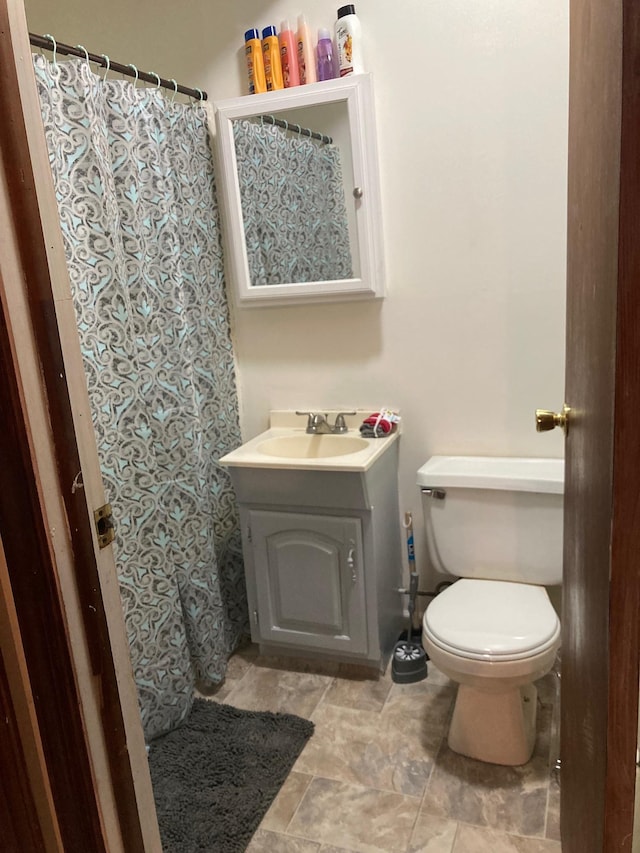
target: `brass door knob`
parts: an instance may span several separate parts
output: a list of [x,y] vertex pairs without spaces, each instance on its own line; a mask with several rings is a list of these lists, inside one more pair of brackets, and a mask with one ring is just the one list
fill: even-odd
[[568,416],[571,410],[565,403],[561,412],[557,413],[549,410],[536,409],[536,430],[539,432],[549,431],[559,426],[567,435],[568,431]]

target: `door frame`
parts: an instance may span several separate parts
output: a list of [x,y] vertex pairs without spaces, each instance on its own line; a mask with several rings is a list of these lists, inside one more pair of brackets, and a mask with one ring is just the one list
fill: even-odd
[[39,106],[23,0],[0,0],[0,214],[0,396],[6,464],[0,466],[0,527],[16,619],[10,643],[3,641],[2,656],[16,666],[16,648],[23,648],[47,778],[65,850],[161,851],[161,844],[112,548],[100,549],[92,513],[105,502],[53,184]]
[[[31,507],[29,534],[40,549],[36,565],[46,592],[47,642],[43,642],[42,624],[28,618],[29,602],[26,589],[18,583],[19,574],[35,567],[14,548],[10,552],[4,537],[6,516],[0,520],[18,626],[13,632],[14,650],[22,643],[34,704],[34,718],[42,744],[55,815],[64,837],[65,809],[90,815],[88,826],[105,850],[160,850],[152,793],[121,614],[111,548],[99,552],[90,512],[100,504],[101,484],[52,185],[41,126],[22,0],[0,0],[0,176],[0,281],[1,308],[0,339],[7,383],[2,403],[10,414],[22,470],[6,474],[1,488],[23,490],[25,507]],[[608,600],[607,691],[600,701],[606,704],[604,797],[601,806],[605,853],[630,849],[635,763],[628,757],[636,742],[638,667],[638,541],[631,529],[640,529],[640,507],[636,471],[640,470],[640,452],[635,441],[640,404],[639,348],[640,308],[634,284],[640,280],[640,246],[632,227],[639,222],[640,176],[638,78],[632,71],[639,44],[640,10],[631,0],[621,0],[623,28],[622,120],[616,378],[610,595]],[[64,724],[76,739],[77,751],[62,758],[62,765],[81,768],[82,793],[56,778],[52,751],[60,734],[53,712],[70,714]],[[52,643],[58,643],[65,687],[38,697],[48,687],[39,681]],[[19,657],[3,641],[2,654],[17,665]]]
[[572,0],[569,101],[569,160],[567,272],[567,403],[571,409],[566,447],[565,524],[561,729],[562,778],[561,797],[561,834],[565,853],[610,853],[632,850],[638,713],[640,571],[640,446],[638,424],[640,413],[640,239],[640,80],[637,69],[640,58],[640,5],[632,0]]

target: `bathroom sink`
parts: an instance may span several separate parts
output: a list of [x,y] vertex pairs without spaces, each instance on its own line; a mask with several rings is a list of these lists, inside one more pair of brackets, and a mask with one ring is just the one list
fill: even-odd
[[257,445],[256,449],[258,453],[279,458],[317,459],[343,456],[362,451],[368,447],[368,440],[360,437],[325,434],[321,435],[287,435],[269,439]]
[[[359,434],[358,429],[363,419],[372,411],[363,409],[346,418],[348,434],[308,434],[295,412],[277,411],[270,413],[271,427],[220,459],[219,463],[232,469],[262,469],[300,471],[367,471],[398,439],[397,431],[379,439],[365,438]],[[328,417],[330,424],[335,422],[336,412],[329,412]]]

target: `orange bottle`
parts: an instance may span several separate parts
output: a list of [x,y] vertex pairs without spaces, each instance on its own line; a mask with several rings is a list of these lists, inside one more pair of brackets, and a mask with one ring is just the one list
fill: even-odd
[[262,40],[263,60],[267,91],[279,90],[284,88],[279,45],[275,26],[268,26],[262,30]]
[[245,32],[245,51],[247,66],[249,89],[250,94],[259,93],[263,93],[267,91],[263,60],[263,56],[262,45],[259,36],[259,30],[254,28]]

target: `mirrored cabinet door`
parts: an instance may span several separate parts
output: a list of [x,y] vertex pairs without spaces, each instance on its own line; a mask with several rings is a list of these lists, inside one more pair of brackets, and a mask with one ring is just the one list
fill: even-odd
[[381,213],[372,81],[370,73],[215,103],[229,280],[239,305],[283,304],[373,298],[384,296],[384,270]]

